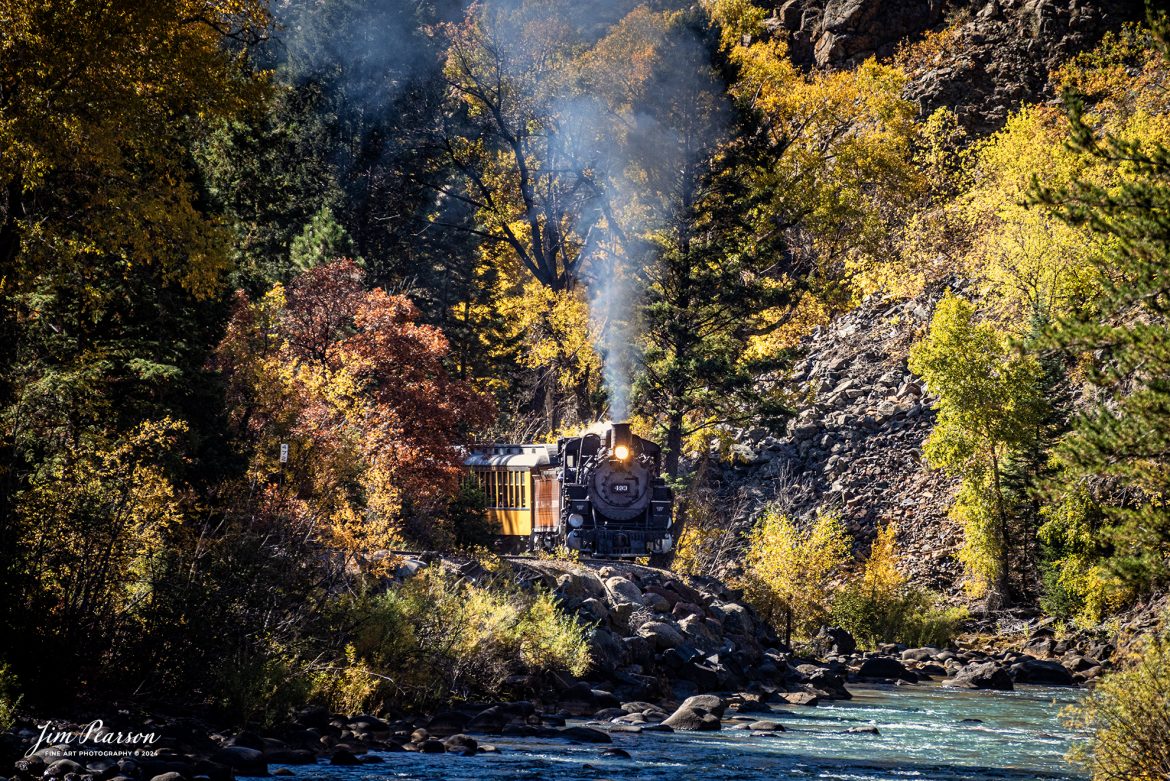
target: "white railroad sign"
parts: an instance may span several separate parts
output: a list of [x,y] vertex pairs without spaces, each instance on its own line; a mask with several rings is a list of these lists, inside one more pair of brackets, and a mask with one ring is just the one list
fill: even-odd
[[279,459],[280,463],[287,463],[288,461],[289,445],[286,443],[280,443],[280,452]]

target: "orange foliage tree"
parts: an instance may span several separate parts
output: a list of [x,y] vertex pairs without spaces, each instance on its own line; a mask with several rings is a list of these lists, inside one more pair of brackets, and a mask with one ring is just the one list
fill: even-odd
[[[456,490],[461,469],[456,443],[469,428],[489,422],[492,412],[490,403],[464,383],[450,377],[444,367],[449,343],[438,328],[418,322],[419,312],[406,297],[363,288],[363,271],[350,260],[342,259],[307,270],[286,289],[278,284],[257,302],[241,295],[217,358],[227,377],[231,421],[243,441],[249,443],[249,477],[255,484],[276,483],[297,500],[292,511],[314,518],[325,542],[347,554],[363,554],[401,542],[403,521],[409,514],[433,511]],[[289,444],[288,463],[279,463],[280,444]]]

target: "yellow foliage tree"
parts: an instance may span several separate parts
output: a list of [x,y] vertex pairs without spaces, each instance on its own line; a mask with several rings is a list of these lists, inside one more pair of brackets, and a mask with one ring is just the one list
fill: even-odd
[[[147,422],[117,442],[87,437],[71,452],[63,453],[38,472],[32,484],[17,497],[17,513],[26,521],[18,544],[31,553],[43,593],[51,600],[52,612],[43,619],[58,630],[63,647],[80,649],[84,637],[107,637],[118,631],[132,631],[157,579],[167,546],[173,544],[182,517],[179,492],[158,462],[162,453],[172,452],[187,426],[170,419]],[[100,664],[101,659],[75,660],[80,664]]]
[[964,545],[959,555],[971,575],[970,588],[974,596],[987,595],[992,605],[1010,601],[1013,507],[1004,478],[1010,460],[1035,448],[1042,431],[1046,405],[1039,382],[1040,368],[1034,356],[1016,354],[1003,332],[978,318],[972,302],[949,294],[938,303],[928,336],[911,347],[909,368],[925,380],[928,390],[936,396],[937,422],[923,449],[928,463],[964,480],[950,513],[964,527]]
[[1091,771],[1093,781],[1156,781],[1170,777],[1170,642],[1163,631],[1148,638],[1123,661],[1124,667],[1108,675],[1094,688],[1089,696],[1069,714],[1071,726],[1091,732],[1088,744],[1074,749],[1072,756],[1083,763]]
[[879,529],[861,576],[861,586],[869,592],[877,595],[890,596],[897,594],[906,583],[906,578],[898,569],[899,559],[896,538],[896,528],[892,523]]
[[848,562],[851,545],[849,536],[840,520],[834,515],[822,512],[806,529],[800,529],[791,519],[771,508],[760,519],[750,533],[744,559],[743,586],[747,600],[775,627],[783,627],[787,643],[791,642],[792,635],[809,637],[828,614],[832,577]]
[[831,609],[834,622],[851,633],[862,647],[873,648],[884,642],[896,642],[914,646],[943,645],[953,637],[961,621],[968,617],[965,609],[939,606],[937,596],[912,584],[899,569],[900,562],[895,525],[889,524],[879,529],[861,573],[848,581],[833,596]]
[[[589,305],[579,290],[554,290],[532,279],[523,286],[520,295],[510,298],[502,305],[503,313],[512,324],[523,346],[520,359],[522,365],[537,372],[543,382],[552,382],[561,392],[544,397],[550,403],[566,394],[574,394],[578,420],[592,419],[592,397],[601,383],[601,360],[594,346],[598,341],[598,324],[591,319]],[[549,420],[559,419],[559,415],[553,415]]]
[[761,354],[778,353],[822,319],[819,307],[837,308],[851,304],[855,292],[847,277],[886,258],[912,208],[929,188],[928,176],[915,164],[914,151],[919,135],[916,106],[901,96],[907,78],[900,68],[870,59],[854,69],[804,73],[789,59],[786,42],[765,29],[762,11],[741,0],[711,0],[704,5],[720,33],[721,45],[736,75],[727,91],[751,122],[751,143],[763,151],[762,163],[746,167],[738,176],[754,195],[753,218],[759,220],[761,237],[781,231],[791,267],[807,278],[819,303],[803,302],[794,316],[789,305],[765,313],[765,318],[776,325],[766,337],[756,339],[752,349]]
[[89,263],[159,265],[167,278],[202,296],[216,290],[226,265],[225,233],[197,207],[197,192],[188,172],[184,141],[193,124],[231,115],[257,97],[257,82],[245,71],[243,56],[233,55],[225,44],[230,39],[245,41],[260,36],[269,22],[265,4],[257,0],[167,0],[145,3],[123,0],[101,3],[7,0],[0,7],[0,85],[0,150],[0,281],[4,294],[21,293],[36,276],[71,273]]

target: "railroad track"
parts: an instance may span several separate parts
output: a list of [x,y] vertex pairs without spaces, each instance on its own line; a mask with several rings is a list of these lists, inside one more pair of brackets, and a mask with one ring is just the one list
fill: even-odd
[[[528,564],[543,562],[565,564],[574,564],[594,569],[599,569],[606,566],[619,567],[627,570],[642,571],[649,573],[674,573],[670,570],[650,566],[626,559],[612,559],[583,557],[577,560],[553,559],[527,553],[525,554],[500,554],[499,558],[505,561]],[[472,555],[456,554],[458,555],[443,554],[437,551],[417,551],[391,549],[386,552],[393,555],[425,561],[429,560],[446,558],[457,561],[464,560],[470,561],[476,558]]]

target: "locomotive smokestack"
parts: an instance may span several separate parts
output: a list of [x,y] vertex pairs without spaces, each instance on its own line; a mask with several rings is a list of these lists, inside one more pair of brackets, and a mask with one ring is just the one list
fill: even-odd
[[627,459],[631,451],[632,437],[629,423],[614,423],[611,427],[608,438],[611,451],[616,458],[623,462]]

